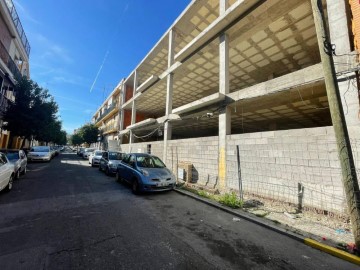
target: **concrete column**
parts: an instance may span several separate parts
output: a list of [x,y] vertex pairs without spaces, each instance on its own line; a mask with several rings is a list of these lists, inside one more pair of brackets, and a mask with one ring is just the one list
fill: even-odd
[[[219,110],[219,133],[218,137],[219,141],[218,150],[219,155],[218,158],[218,167],[219,189],[226,189],[226,176],[227,172],[226,155],[227,139],[227,135],[231,134],[231,112],[230,108],[226,108]],[[229,39],[227,34],[223,34],[220,36],[219,53],[219,93],[225,94],[229,94]],[[228,7],[228,0],[220,0],[220,16],[224,13]]]
[[[122,109],[122,105],[124,104],[125,100],[125,89],[126,91],[124,80],[121,86],[120,98],[119,107],[120,108],[119,111],[120,116],[119,119],[119,132],[123,130],[124,128],[124,109]],[[123,136],[124,135],[120,135],[119,138],[119,143],[122,144]]]
[[[167,86],[166,107],[166,116],[168,117],[172,112],[173,87],[173,76],[174,76],[171,72],[167,77]],[[168,140],[171,140],[172,135],[172,131],[171,122],[167,121],[164,126],[164,137],[163,156],[163,160],[166,164],[167,154]],[[168,68],[170,68],[174,61],[174,43],[175,35],[174,37],[175,32],[172,30],[170,30],[169,35],[168,61]]]
[[[136,102],[133,98],[132,105],[131,123],[131,125],[132,125],[136,123]],[[134,97],[136,92],[137,86],[137,72],[135,69],[134,76],[133,93],[133,97]],[[129,149],[129,153],[132,152],[132,144],[134,143],[134,139],[135,139],[132,131],[130,131]]]
[[[351,51],[350,41],[351,37],[349,37],[348,20],[346,12],[346,5],[349,4],[345,1],[333,0],[327,0],[327,8],[331,43],[336,45],[335,51],[337,55],[349,54]],[[351,130],[360,124],[359,117],[359,102],[358,91],[356,85],[356,80],[354,77],[355,73],[347,73],[348,78],[353,78],[352,81],[344,80],[338,83],[344,111],[347,127],[348,125],[350,137],[355,134]],[[334,56],[335,63],[338,56]],[[336,71],[339,66],[335,64]],[[358,134],[356,138],[360,138]],[[350,58],[352,56],[346,56]],[[340,61],[344,63],[344,60]]]

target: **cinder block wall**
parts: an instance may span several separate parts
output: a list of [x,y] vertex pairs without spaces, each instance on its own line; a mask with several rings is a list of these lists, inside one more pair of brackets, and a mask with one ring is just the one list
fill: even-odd
[[173,170],[171,171],[176,172],[177,169],[176,164],[182,162],[188,162],[193,163],[192,180],[199,183],[204,184],[208,182],[208,186],[215,185],[218,173],[218,136],[214,137],[206,137],[189,139],[175,140],[168,141],[167,158],[166,165]]
[[[298,182],[304,186],[304,193],[303,204],[306,206],[344,213],[346,208],[346,204],[342,182],[340,164],[338,157],[337,148],[333,127],[314,128],[254,133],[228,136],[227,155],[227,188],[239,189],[237,153],[236,145],[240,148],[240,171],[244,191],[267,197],[294,203],[298,203]],[[354,154],[358,165],[359,148],[356,141],[352,141]]]
[[[333,127],[319,127],[314,128],[264,132],[232,135],[227,136],[227,189],[239,189],[237,153],[236,146],[239,146],[241,179],[243,184],[243,190],[248,193],[297,204],[298,200],[298,183],[302,183],[304,190],[303,205],[340,213],[346,213],[346,204],[336,142]],[[193,164],[192,178],[195,182],[212,187],[216,184],[218,172],[218,137],[210,137],[197,138],[168,141],[166,166],[176,174],[177,164],[181,162],[189,162]],[[163,154],[163,141],[136,143],[132,145],[132,152],[146,152],[147,145],[151,143],[151,153],[162,158]],[[351,140],[357,169],[360,168],[360,140]],[[122,151],[128,152],[129,144],[122,144]]]

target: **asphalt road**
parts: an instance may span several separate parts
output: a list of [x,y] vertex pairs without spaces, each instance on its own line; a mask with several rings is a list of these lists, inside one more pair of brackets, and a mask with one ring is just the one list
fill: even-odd
[[15,181],[13,190],[8,193],[0,192],[0,269],[183,269],[357,269],[357,266],[311,248],[287,237],[244,220],[233,221],[233,216],[175,192],[135,196],[131,192],[130,187],[116,182],[114,177],[109,177],[72,153],[63,153],[49,163],[32,163],[28,165],[28,173],[19,180]]

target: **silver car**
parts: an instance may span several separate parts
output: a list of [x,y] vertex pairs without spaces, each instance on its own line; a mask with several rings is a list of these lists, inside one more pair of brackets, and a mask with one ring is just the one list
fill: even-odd
[[15,178],[18,179],[19,179],[20,175],[22,175],[26,174],[27,170],[27,158],[25,153],[23,150],[13,149],[1,149],[0,152],[3,152],[6,156],[8,158],[9,162],[14,164],[14,170]]
[[0,152],[0,190],[6,189],[6,191],[10,191],[11,190],[13,186],[14,170],[14,164],[10,163],[5,154]]
[[95,150],[95,148],[85,148],[85,149],[82,156],[84,160],[85,159],[89,159],[89,157]]
[[90,154],[89,159],[89,165],[90,163],[92,167],[99,165],[101,157],[102,157],[102,153],[105,151],[100,150],[96,150]]
[[31,148],[27,156],[29,162],[30,161],[45,161],[50,162],[52,155],[51,150],[49,146],[35,146]]

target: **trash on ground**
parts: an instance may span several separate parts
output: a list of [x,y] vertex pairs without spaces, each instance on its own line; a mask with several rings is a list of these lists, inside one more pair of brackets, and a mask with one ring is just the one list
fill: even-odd
[[233,220],[234,222],[238,222],[242,219],[238,218],[235,218],[234,216]]

